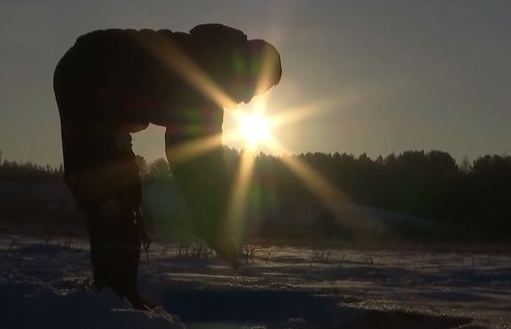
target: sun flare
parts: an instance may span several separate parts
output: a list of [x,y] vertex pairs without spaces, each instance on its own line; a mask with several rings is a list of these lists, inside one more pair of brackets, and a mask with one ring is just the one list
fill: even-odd
[[262,114],[258,113],[244,114],[239,120],[239,134],[245,141],[248,146],[255,146],[259,143],[268,140],[270,136],[270,127],[267,119]]

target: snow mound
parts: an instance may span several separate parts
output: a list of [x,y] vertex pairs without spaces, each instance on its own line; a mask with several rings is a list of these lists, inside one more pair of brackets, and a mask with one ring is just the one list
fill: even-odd
[[185,327],[171,315],[162,309],[157,309],[152,312],[145,312],[131,309],[129,305],[121,298],[116,295],[109,289],[104,289],[100,292],[91,292],[83,285],[79,288],[66,290],[56,289],[48,285],[43,287],[26,282],[0,285],[0,306],[3,311],[2,320],[2,326],[6,328],[51,328],[56,329],[65,328],[88,329],[92,328],[99,329],[103,328],[116,329],[142,328],[147,329],[181,329]]

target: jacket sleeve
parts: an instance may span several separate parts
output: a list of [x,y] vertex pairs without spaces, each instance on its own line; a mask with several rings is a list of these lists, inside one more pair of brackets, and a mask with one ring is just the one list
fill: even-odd
[[[210,117],[210,121],[196,122],[191,126],[167,127],[165,136],[167,157],[174,177],[185,199],[194,212],[194,224],[198,233],[210,246],[214,247],[226,239],[226,208],[229,197],[231,181],[224,159],[222,145],[217,145],[213,148],[205,148],[201,150],[200,144],[212,139],[221,136],[222,128],[221,109],[216,109],[217,113],[211,113],[207,115],[216,116],[216,120]],[[184,151],[188,146],[193,151],[186,157],[181,159],[178,153]]]

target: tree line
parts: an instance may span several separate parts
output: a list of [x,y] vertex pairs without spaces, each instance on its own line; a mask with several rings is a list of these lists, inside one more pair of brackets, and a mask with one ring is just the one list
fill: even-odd
[[62,179],[63,173],[63,167],[61,164],[56,168],[48,164],[44,165],[36,164],[32,162],[21,162],[5,160],[0,163],[0,181],[33,181]]
[[[487,155],[481,156],[472,161],[465,159],[458,164],[450,154],[443,151],[434,150],[429,152],[421,151],[410,151],[372,158],[364,154],[357,156],[345,153],[335,153],[331,154],[318,152],[287,156],[304,163],[325,178],[332,186],[348,195],[354,202],[360,205],[379,208],[415,216],[446,224],[456,228],[461,236],[467,236],[505,240],[510,240],[511,230],[511,155]],[[255,157],[249,201],[254,208],[260,211],[263,218],[267,213],[282,214],[295,205],[314,200],[321,201],[283,162],[280,157],[261,153]],[[146,179],[172,179],[170,170],[165,160],[161,159],[142,167]],[[225,157],[234,178],[242,154],[237,150],[225,148]],[[325,216],[325,210],[317,214],[320,219]]]
[[[511,157],[507,155],[489,155],[481,156],[471,162],[465,160],[459,165],[448,152],[438,151],[407,151],[397,154],[391,154],[385,157],[371,158],[365,154],[357,155],[342,153],[327,154],[318,152],[287,156],[306,164],[324,177],[332,186],[348,195],[356,204],[395,211],[454,225],[464,232],[477,236],[508,240],[511,229]],[[282,162],[279,156],[260,153],[255,157],[251,188],[248,195],[252,208],[260,211],[262,218],[267,214],[281,214],[294,204],[321,200]],[[12,161],[4,161],[0,166],[0,181],[13,180],[33,181],[51,179],[61,179],[63,173],[62,166],[56,168]],[[148,163],[141,157],[136,157],[144,184],[172,180],[172,173],[165,159],[160,159]],[[225,157],[234,178],[240,159],[240,152],[226,147]]]

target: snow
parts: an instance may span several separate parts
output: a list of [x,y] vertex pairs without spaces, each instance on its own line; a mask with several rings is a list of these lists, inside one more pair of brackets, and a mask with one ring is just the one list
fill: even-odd
[[132,310],[127,302],[107,289],[97,292],[89,289],[91,273],[86,242],[78,239],[45,240],[25,236],[1,235],[0,240],[0,328],[145,328],[189,328],[193,329],[232,328],[300,329],[321,328],[504,328],[511,328],[511,256],[505,253],[410,250],[356,250],[348,249],[316,250],[294,247],[257,247],[241,269],[235,273],[224,263],[214,257],[200,259],[186,255],[178,255],[177,246],[153,245],[148,260],[142,257],[139,281],[142,295],[161,306],[151,313]]

